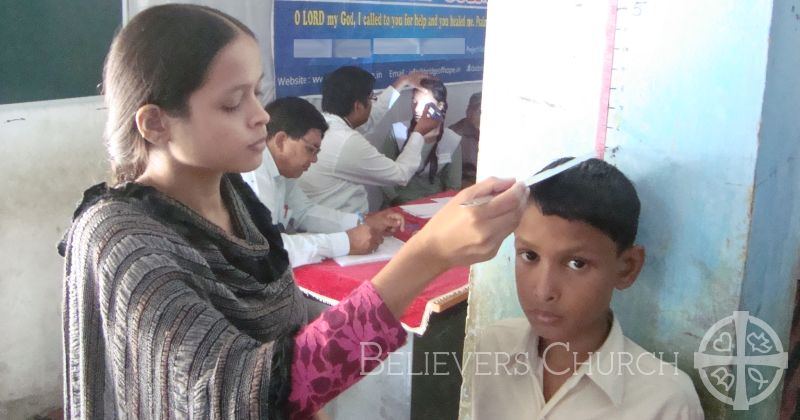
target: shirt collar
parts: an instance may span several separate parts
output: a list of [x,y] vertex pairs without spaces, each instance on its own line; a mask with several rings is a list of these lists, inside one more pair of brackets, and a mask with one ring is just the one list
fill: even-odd
[[[622,402],[624,392],[625,376],[620,365],[621,354],[624,350],[624,336],[619,321],[612,315],[613,319],[610,331],[606,339],[597,351],[592,354],[590,364],[588,359],[585,365],[588,369],[580,368],[583,372],[579,374],[591,381],[606,394],[612,403],[616,406]],[[518,341],[510,343],[510,349],[516,354],[525,354],[529,352],[532,359],[539,363],[538,350],[539,337],[528,324],[526,332],[520,335]],[[612,372],[608,372],[613,367]]]
[[628,367],[635,370],[635,366],[621,367],[623,354],[625,350],[624,345],[625,339],[619,322],[616,317],[613,317],[611,329],[605,341],[595,353],[591,357],[591,361],[585,375],[587,379],[595,383],[609,398],[615,406],[622,402],[626,377],[624,373]]
[[539,337],[532,329],[527,319],[523,318],[525,321],[522,334],[513,334],[505,335],[503,340],[500,344],[500,347],[509,352],[509,357],[507,363],[509,368],[520,361],[526,361],[530,363],[527,368],[537,369],[541,362],[538,356],[538,345]]
[[533,352],[530,356],[538,355],[538,350],[537,352],[539,336],[532,330],[530,323],[527,323],[523,334],[515,336],[513,341],[509,343],[509,350],[514,354],[528,354],[529,352]]
[[268,175],[272,178],[277,178],[281,176],[273,157],[271,152],[268,148],[263,154],[262,163],[263,168],[265,169]]
[[348,128],[352,129],[347,121],[343,118],[335,114],[324,112],[323,115],[326,121],[330,126],[337,125],[341,125]]

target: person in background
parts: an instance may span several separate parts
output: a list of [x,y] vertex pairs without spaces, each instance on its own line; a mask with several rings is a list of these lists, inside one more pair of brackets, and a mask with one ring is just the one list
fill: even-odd
[[[409,241],[378,274],[309,323],[305,297],[296,285],[280,233],[272,223],[270,213],[238,174],[255,170],[261,164],[267,143],[268,115],[261,102],[262,63],[255,35],[235,18],[209,7],[187,4],[170,4],[149,8],[134,16],[113,39],[103,73],[103,95],[109,111],[105,134],[114,180],[86,189],[58,251],[65,257],[63,314],[64,336],[64,418],[71,419],[167,418],[302,419],[314,417],[324,404],[360,379],[407,339],[399,318],[416,295],[437,276],[452,267],[490,259],[519,220],[528,193],[520,182],[490,179],[457,195]],[[491,194],[493,200],[479,207],[461,207],[465,201]],[[380,343],[362,354],[360,342]]]
[[[640,202],[634,186],[622,172],[602,160],[591,159],[530,187],[530,202],[515,233],[517,295],[525,317],[502,320],[478,333],[476,354],[483,354],[485,365],[477,366],[473,376],[472,418],[476,420],[530,418],[544,418],[556,420],[595,418],[602,419],[660,420],[665,419],[700,420],[704,414],[690,377],[670,363],[660,360],[625,336],[619,320],[609,306],[614,291],[628,289],[636,280],[645,262],[645,249],[635,243],[640,211]],[[562,158],[548,165],[544,170],[563,164],[572,158]]]
[[[462,180],[462,170],[461,137],[449,129],[441,126],[427,134],[434,141],[427,141],[422,150],[422,164],[406,186],[393,186],[383,187],[384,205],[394,206],[449,190],[460,190]],[[411,105],[411,118],[408,126],[400,122],[393,124],[391,133],[380,150],[388,157],[394,159],[403,151],[406,141],[422,117],[426,115],[444,121],[447,111],[447,89],[439,79],[428,78],[421,80],[420,87],[414,89]]]
[[477,158],[479,146],[480,130],[481,104],[482,93],[478,92],[471,95],[466,111],[466,116],[451,126],[449,128],[462,137],[461,141],[462,155],[462,186],[465,187],[472,185],[476,182]]
[[[400,90],[409,87],[419,87],[419,81],[427,76],[418,72],[402,76],[378,96],[373,93],[375,77],[365,70],[355,66],[345,66],[337,69],[325,76],[322,88],[322,108],[326,120],[330,127],[326,134],[317,162],[299,178],[298,184],[311,200],[327,207],[347,212],[367,212],[369,205],[365,185],[385,186],[406,185],[419,168],[421,161],[421,149],[426,141],[424,136],[441,125],[442,121],[423,116],[408,137],[404,150],[393,160],[380,153],[364,136],[364,130],[376,126],[399,96]],[[361,125],[366,127],[361,131],[357,130]]]
[[271,102],[265,108],[270,117],[267,127],[267,150],[264,154],[261,166],[254,171],[242,174],[243,178],[254,191],[260,200],[271,212],[273,224],[278,225],[286,249],[293,267],[319,262],[324,258],[372,253],[382,242],[384,235],[390,235],[403,228],[404,219],[400,214],[389,210],[369,214],[357,213],[347,213],[321,206],[310,201],[300,189],[295,187],[295,180],[317,160],[324,134],[328,127],[322,115],[314,106],[304,99],[295,97],[284,97]]

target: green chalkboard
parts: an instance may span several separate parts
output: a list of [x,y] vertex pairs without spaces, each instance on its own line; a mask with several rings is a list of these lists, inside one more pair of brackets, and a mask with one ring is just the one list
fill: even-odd
[[96,95],[101,78],[103,62],[113,37],[122,20],[120,0],[0,0],[0,104]]

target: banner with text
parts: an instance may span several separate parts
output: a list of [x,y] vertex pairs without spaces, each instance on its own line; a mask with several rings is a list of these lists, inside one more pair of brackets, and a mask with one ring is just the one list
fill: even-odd
[[275,0],[274,5],[274,56],[277,97],[319,94],[323,75],[343,65],[355,65],[370,71],[376,78],[376,88],[385,88],[400,75],[415,71],[426,72],[446,82],[482,80],[487,0],[405,0],[357,2],[353,1],[315,1]]

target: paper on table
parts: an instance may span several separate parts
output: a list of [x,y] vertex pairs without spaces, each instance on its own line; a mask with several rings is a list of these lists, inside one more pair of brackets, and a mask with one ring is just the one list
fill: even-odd
[[433,198],[430,200],[440,203],[445,204],[449,202],[453,197],[440,197],[438,198]]
[[434,216],[445,204],[441,202],[435,202],[433,203],[418,204],[410,205],[406,205],[400,206],[402,210],[408,213],[417,217],[424,218],[430,218]]
[[403,246],[404,242],[394,237],[386,237],[384,241],[377,249],[374,253],[363,255],[350,255],[333,258],[337,264],[343,267],[354,265],[390,260],[399,250]]

